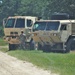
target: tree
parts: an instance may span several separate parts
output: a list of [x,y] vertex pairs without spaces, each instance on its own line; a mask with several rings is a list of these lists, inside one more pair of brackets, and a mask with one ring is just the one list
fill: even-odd
[[75,1],[73,0],[61,0],[63,1],[59,0],[28,0],[30,1],[26,0],[0,0],[0,24],[2,27],[2,21],[3,19],[8,17],[9,16],[20,15],[18,16],[22,15],[35,16],[39,16],[40,18],[40,16],[44,19],[50,19],[51,15],[55,12],[63,12],[68,13],[74,17],[75,19]]

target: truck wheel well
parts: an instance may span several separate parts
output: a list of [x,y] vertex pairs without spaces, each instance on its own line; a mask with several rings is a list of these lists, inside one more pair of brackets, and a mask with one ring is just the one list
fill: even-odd
[[70,38],[66,44],[66,49],[67,51],[74,50],[75,50],[75,37],[71,37],[73,38]]
[[75,36],[69,36],[69,37],[65,44],[67,44],[70,39],[75,38]]

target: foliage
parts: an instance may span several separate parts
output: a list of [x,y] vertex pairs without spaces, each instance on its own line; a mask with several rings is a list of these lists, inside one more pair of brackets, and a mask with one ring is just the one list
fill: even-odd
[[27,15],[42,17],[44,19],[50,19],[50,15],[51,17],[52,13],[57,12],[63,12],[68,13],[73,16],[74,16],[75,19],[75,1],[73,0],[61,0],[63,1],[59,0],[54,1],[56,0],[28,0],[30,1],[26,0],[0,0],[1,1],[0,4],[0,25],[2,25],[2,21],[3,19],[9,17],[7,16],[21,15]]
[[0,27],[0,38],[4,35],[3,31],[3,27],[1,25]]
[[28,0],[30,1],[26,0],[1,0],[3,1],[0,7],[1,8],[0,11],[0,15],[1,19],[2,19],[9,16],[18,15],[30,15],[41,16],[47,18],[53,13],[56,12],[65,12],[70,14],[74,16],[75,16],[74,14],[75,12],[75,1],[73,0],[68,0],[70,1],[66,0],[61,1],[59,0],[54,1],[56,0]]
[[8,43],[6,41],[5,42],[3,38],[0,38],[0,46],[6,46]]

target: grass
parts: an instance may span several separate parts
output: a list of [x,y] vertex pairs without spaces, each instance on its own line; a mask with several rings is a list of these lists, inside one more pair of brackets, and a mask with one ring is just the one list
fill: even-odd
[[75,52],[68,53],[68,54],[54,53],[44,53],[41,51],[28,51],[20,50],[17,50],[13,51],[9,51],[8,54],[12,56],[17,57],[19,59],[23,60],[28,61],[39,67],[43,68],[47,70],[50,70],[54,73],[60,73],[60,75],[75,75]]
[[3,38],[0,38],[0,46],[4,46],[7,45],[7,41],[6,43]]
[[[57,73],[61,75],[75,75],[75,52],[65,53],[66,54],[58,53],[43,53],[42,51],[38,51],[32,50],[33,51],[25,50],[27,51],[21,50],[16,50],[8,51],[8,49],[6,48],[1,48],[0,51],[5,52],[6,52],[10,55],[15,57],[21,60],[28,61],[39,67],[43,68],[47,70],[51,70],[53,73]],[[0,46],[3,46],[8,44],[2,40],[4,39],[0,39]]]

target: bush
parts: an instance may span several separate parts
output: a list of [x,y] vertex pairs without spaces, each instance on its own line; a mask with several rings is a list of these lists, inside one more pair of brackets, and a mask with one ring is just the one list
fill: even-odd
[[1,25],[0,27],[0,37],[3,37],[4,35],[3,27]]

